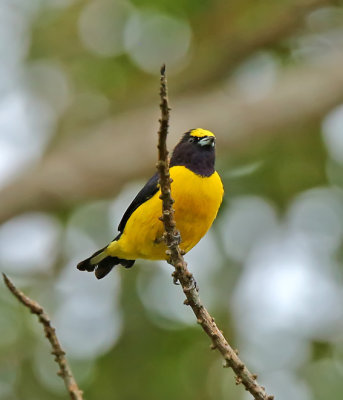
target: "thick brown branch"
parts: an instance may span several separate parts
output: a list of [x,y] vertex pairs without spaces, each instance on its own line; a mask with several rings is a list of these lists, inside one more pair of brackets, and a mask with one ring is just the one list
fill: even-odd
[[83,400],[82,392],[79,388],[74,378],[65,356],[65,353],[62,348],[56,335],[55,328],[53,328],[49,317],[41,306],[35,301],[26,296],[24,293],[17,289],[8,277],[3,273],[3,278],[6,285],[13,295],[34,314],[38,317],[39,321],[43,326],[45,334],[52,347],[52,353],[55,357],[55,362],[59,365],[60,369],[57,374],[63,379],[67,390],[72,400]]
[[271,48],[302,29],[306,31],[304,25],[305,17],[313,10],[327,5],[334,4],[333,0],[293,0],[280,4],[276,2],[268,7],[268,13],[260,13],[261,5],[251,2],[248,7],[252,15],[255,15],[254,22],[249,28],[241,22],[247,17],[247,8],[244,4],[228,23],[229,15],[232,15],[232,2],[218,2],[217,7],[213,8],[207,16],[208,22],[205,31],[200,23],[203,33],[199,32],[200,38],[195,42],[202,45],[195,46],[192,59],[204,61],[195,68],[193,63],[188,67],[178,85],[182,88],[186,80],[188,87],[205,89],[228,76],[239,63],[259,50],[263,50]]
[[244,385],[246,389],[253,395],[256,400],[271,400],[275,397],[267,395],[264,388],[256,382],[256,376],[250,372],[238,356],[236,351],[229,345],[222,332],[217,326],[213,318],[201,302],[198,291],[193,276],[188,269],[179,246],[180,240],[180,235],[177,230],[174,218],[174,211],[172,207],[174,202],[171,196],[171,181],[169,173],[168,158],[168,153],[166,145],[166,140],[168,132],[169,118],[169,110],[167,92],[167,84],[164,65],[161,69],[161,86],[160,90],[161,102],[160,106],[161,110],[160,128],[158,134],[158,160],[157,167],[160,179],[162,207],[162,219],[165,230],[165,240],[168,248],[167,253],[170,257],[170,263],[174,266],[175,270],[173,274],[175,281],[179,281],[186,297],[185,304],[191,307],[196,317],[198,322],[211,340],[212,344],[211,348],[216,349],[220,352],[224,359],[227,366],[232,368],[236,375],[236,382]]

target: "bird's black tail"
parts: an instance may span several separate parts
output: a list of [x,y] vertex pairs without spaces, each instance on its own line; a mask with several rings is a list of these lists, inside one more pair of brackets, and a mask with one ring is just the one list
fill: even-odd
[[78,263],[77,268],[82,271],[86,271],[90,272],[95,271],[95,276],[99,279],[101,279],[107,275],[112,269],[115,265],[122,264],[125,268],[129,268],[133,266],[135,260],[131,260],[121,259],[117,257],[114,257],[106,255],[105,251],[107,248],[107,246],[96,252],[88,258]]

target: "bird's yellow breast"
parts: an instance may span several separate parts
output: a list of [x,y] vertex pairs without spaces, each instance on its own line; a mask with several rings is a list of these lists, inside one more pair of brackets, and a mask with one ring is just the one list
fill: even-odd
[[[175,166],[170,169],[170,174],[173,181],[171,185],[171,192],[175,202],[174,206],[176,226],[181,235],[181,249],[187,252],[194,247],[210,228],[216,216],[223,198],[223,186],[217,171],[209,177],[202,177],[182,166]],[[162,214],[162,203],[159,197],[161,193],[160,189],[155,195],[137,208],[131,215],[119,240],[111,243],[108,247],[107,251],[109,255],[127,259],[143,258],[148,259],[166,259],[166,247],[161,238],[164,231],[163,225],[159,218]]]

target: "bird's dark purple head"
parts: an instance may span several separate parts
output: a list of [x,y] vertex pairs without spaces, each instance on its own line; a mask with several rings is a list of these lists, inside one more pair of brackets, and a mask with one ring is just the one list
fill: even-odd
[[179,143],[174,148],[170,162],[170,167],[177,166],[184,166],[198,175],[206,177],[211,176],[215,170],[215,137],[212,132],[199,128],[193,129],[185,133]]

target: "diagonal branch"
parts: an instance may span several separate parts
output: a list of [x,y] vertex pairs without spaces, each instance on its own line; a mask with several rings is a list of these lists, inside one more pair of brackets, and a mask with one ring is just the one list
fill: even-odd
[[160,128],[158,134],[158,160],[157,167],[160,179],[162,207],[162,215],[161,219],[164,225],[165,231],[165,241],[168,248],[167,253],[170,257],[170,263],[174,266],[175,270],[173,274],[174,282],[178,281],[181,285],[184,293],[186,297],[185,304],[191,307],[196,317],[198,322],[212,341],[211,349],[216,349],[220,352],[224,359],[227,367],[231,367],[236,375],[236,384],[242,383],[245,387],[253,396],[257,400],[272,400],[275,396],[269,396],[263,387],[256,382],[257,376],[251,373],[237,355],[237,351],[233,350],[227,341],[222,332],[217,326],[214,319],[209,313],[202,303],[192,274],[188,269],[181,250],[179,246],[180,240],[180,235],[176,228],[174,216],[174,211],[172,207],[174,202],[171,196],[171,180],[169,172],[168,159],[168,153],[166,145],[166,140],[168,132],[169,120],[169,110],[167,91],[167,82],[165,72],[165,66],[161,67],[161,77],[160,92],[161,102],[160,106],[161,110]]
[[41,306],[35,301],[31,299],[18,289],[15,286],[7,276],[3,272],[3,278],[6,285],[13,295],[34,314],[38,317],[39,321],[43,326],[45,334],[52,347],[52,353],[55,357],[55,362],[59,365],[60,369],[57,374],[63,379],[67,390],[72,400],[83,400],[82,392],[79,388],[73,376],[72,372],[66,359],[65,354],[56,335],[55,328],[53,328],[49,317]]
[[[304,20],[306,16],[312,11],[321,7],[329,6],[334,4],[334,0],[292,0],[283,3],[275,2],[268,7],[268,12],[264,9],[261,14],[262,7],[256,2],[249,2],[249,13],[246,6],[238,7],[241,11],[232,15],[232,2],[219,2],[207,16],[207,26],[204,31],[203,25],[199,24],[203,32],[198,32],[199,36],[197,42],[202,44],[194,48],[192,60],[205,60],[194,69],[194,61],[188,66],[178,86],[184,88],[184,82],[187,82],[187,86],[196,89],[206,90],[212,85],[229,76],[240,63],[250,56],[259,51],[267,50],[282,43],[286,39],[299,32],[306,31]],[[246,23],[242,23],[250,13],[250,23],[248,28]]]

